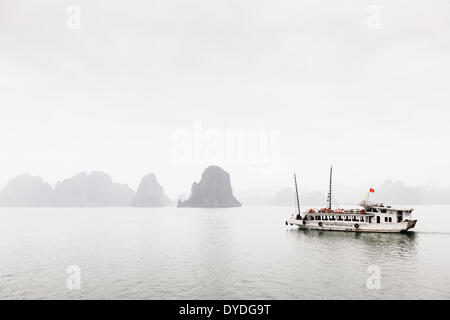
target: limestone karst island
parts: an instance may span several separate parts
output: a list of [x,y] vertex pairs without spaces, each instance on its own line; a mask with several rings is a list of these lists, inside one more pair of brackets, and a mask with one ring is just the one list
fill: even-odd
[[241,203],[234,197],[231,185],[230,176],[228,172],[217,166],[209,166],[203,173],[199,183],[194,182],[191,188],[191,197],[184,201],[178,200],[178,207],[240,207]]
[[[99,171],[95,171],[89,174],[82,172],[70,178],[57,182],[54,188],[40,178],[29,174],[22,174],[12,179],[0,191],[0,206],[15,207],[144,207],[159,207],[170,206],[174,204],[165,193],[163,187],[158,181],[155,174],[151,173],[142,178],[136,192],[126,184],[113,182],[112,178],[107,174]],[[204,172],[200,182],[192,184],[191,197],[184,202],[178,201],[178,207],[240,207],[241,203],[233,196],[229,173],[216,166],[210,166]]]

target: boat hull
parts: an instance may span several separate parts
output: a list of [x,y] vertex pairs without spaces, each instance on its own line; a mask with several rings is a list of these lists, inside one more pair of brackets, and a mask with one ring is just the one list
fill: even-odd
[[404,221],[399,223],[375,223],[347,221],[327,221],[305,220],[290,219],[285,222],[290,225],[297,225],[301,229],[321,230],[332,231],[342,231],[365,232],[397,233],[401,232],[405,232],[415,226],[417,220]]

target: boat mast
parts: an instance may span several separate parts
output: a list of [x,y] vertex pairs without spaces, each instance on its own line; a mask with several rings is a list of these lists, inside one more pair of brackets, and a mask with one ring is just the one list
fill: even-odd
[[328,209],[332,210],[331,209],[332,205],[332,165],[330,168],[330,176],[329,185],[328,202]]
[[299,200],[298,189],[296,175],[294,171],[295,192],[296,198],[296,205],[298,213],[297,217],[298,216],[301,220],[301,213]]

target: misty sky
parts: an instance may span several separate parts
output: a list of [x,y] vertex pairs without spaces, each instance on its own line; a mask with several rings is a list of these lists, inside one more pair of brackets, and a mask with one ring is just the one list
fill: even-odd
[[[235,190],[290,185],[292,170],[298,171],[303,189],[326,188],[329,165],[334,163],[336,183],[364,187],[379,184],[387,178],[400,179],[411,185],[433,184],[445,188],[450,186],[450,144],[450,1],[287,1],[283,0],[235,1],[197,0],[131,1],[47,1],[0,0],[0,187],[15,175],[26,172],[40,176],[51,184],[82,171],[102,170],[110,174],[115,181],[128,183],[134,189],[145,174],[153,171],[170,196],[188,193],[192,182],[198,180],[204,167],[217,163],[230,172]],[[173,152],[178,146],[173,135],[182,130],[194,133],[197,123],[205,130],[214,130],[220,134],[242,130],[256,130],[263,133],[276,132],[278,144],[271,149],[272,172],[261,170],[261,157],[244,162],[210,163],[203,155],[199,161],[181,163],[174,161]],[[77,5],[81,10],[80,29],[69,29],[67,23],[69,5]],[[370,24],[374,7],[379,9],[379,24]],[[258,143],[265,144],[268,140],[260,137]],[[203,148],[210,142],[201,141]]]

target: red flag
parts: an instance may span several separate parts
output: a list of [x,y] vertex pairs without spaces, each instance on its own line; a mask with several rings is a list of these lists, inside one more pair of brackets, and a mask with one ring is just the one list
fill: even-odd
[[374,189],[370,188],[370,193],[374,193],[376,191]]

